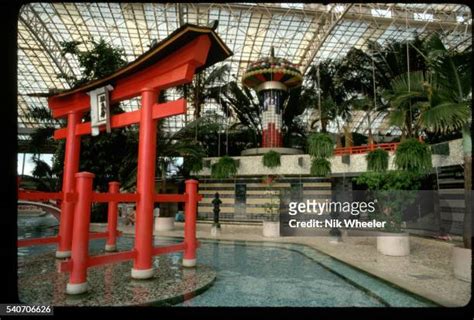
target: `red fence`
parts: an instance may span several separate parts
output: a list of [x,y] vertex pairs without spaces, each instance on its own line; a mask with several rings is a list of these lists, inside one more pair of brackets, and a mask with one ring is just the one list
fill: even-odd
[[[89,239],[107,238],[106,251],[116,251],[116,237],[121,235],[117,228],[118,202],[139,202],[139,193],[119,193],[119,182],[109,182],[109,192],[105,193],[94,192],[92,188],[94,175],[87,172],[76,173],[76,191],[69,193],[55,193],[28,191],[20,190],[17,197],[23,200],[44,201],[55,199],[63,200],[67,199],[75,204],[72,241],[71,259],[61,262],[59,266],[59,272],[71,272],[66,292],[70,294],[77,294],[87,291],[87,269],[91,267],[118,262],[126,260],[135,259],[140,252],[144,252],[148,261],[153,256],[179,251],[183,251],[183,266],[193,268],[196,264],[196,250],[199,246],[196,236],[197,203],[203,198],[198,193],[198,183],[195,179],[185,181],[186,189],[184,194],[153,194],[153,202],[183,202],[185,209],[184,241],[180,243],[166,246],[154,247],[152,241],[148,243],[143,242],[142,247],[137,245],[130,251],[117,252],[105,255],[89,256],[88,247]],[[91,206],[95,202],[108,202],[108,220],[106,232],[94,233],[89,233]],[[44,245],[58,242],[59,236],[18,240],[18,246]],[[141,237],[136,231],[136,236]]]
[[345,147],[335,148],[334,151],[334,155],[338,156],[356,154],[367,153],[371,151],[379,148],[388,151],[395,151],[399,143],[397,142],[395,143],[371,144],[369,145],[359,146]]
[[[93,198],[95,202],[108,202],[108,217],[107,232],[93,232],[89,233],[89,239],[107,239],[106,251],[114,251],[115,249],[116,238],[122,235],[122,232],[117,230],[118,205],[117,201],[124,202],[135,202],[137,198],[136,194],[117,194],[119,186],[118,182],[109,182],[109,193],[103,194],[93,192]],[[66,199],[73,202],[77,200],[77,193],[66,193],[65,195],[61,192],[43,192],[27,190],[18,190],[18,200],[38,201],[61,200]],[[17,240],[17,247],[24,247],[38,245],[46,245],[58,243],[60,237],[56,236],[50,236],[52,237],[47,237],[24,239]]]

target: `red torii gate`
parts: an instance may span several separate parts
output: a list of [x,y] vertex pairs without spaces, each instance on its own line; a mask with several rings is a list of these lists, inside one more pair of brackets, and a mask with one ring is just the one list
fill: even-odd
[[[232,53],[212,28],[185,24],[136,60],[107,77],[58,94],[49,98],[48,103],[54,118],[67,117],[67,127],[55,131],[54,139],[66,139],[62,192],[61,215],[56,256],[60,258],[70,257],[72,248],[72,259],[61,264],[61,271],[71,271],[71,276],[67,292],[72,293],[80,293],[86,291],[86,282],[87,266],[97,265],[129,259],[133,259],[132,278],[145,279],[153,276],[152,255],[180,250],[185,250],[183,264],[190,267],[195,266],[195,248],[197,244],[195,237],[195,226],[196,204],[200,197],[197,193],[197,181],[191,180],[186,182],[186,193],[182,195],[156,195],[154,185],[156,153],[156,119],[182,114],[186,112],[186,99],[160,104],[156,102],[159,90],[191,82],[195,73],[227,58]],[[128,99],[141,95],[141,110],[110,116],[110,128],[116,128],[139,123],[139,143],[136,194],[99,194],[91,191],[93,174],[84,172],[78,173],[80,152],[80,136],[91,133],[91,123],[81,123],[82,114],[90,110],[90,97],[87,92],[110,85],[114,88],[109,94],[110,105]],[[88,231],[88,217],[83,219],[74,215],[87,215],[92,201],[106,202],[115,201],[137,201],[135,236],[135,248],[131,251],[89,258],[87,254]],[[185,243],[167,248],[153,248],[153,206],[154,202],[183,201],[189,212],[195,211],[185,227]],[[101,126],[99,130],[104,131],[106,126]],[[72,244],[73,230],[75,244]]]

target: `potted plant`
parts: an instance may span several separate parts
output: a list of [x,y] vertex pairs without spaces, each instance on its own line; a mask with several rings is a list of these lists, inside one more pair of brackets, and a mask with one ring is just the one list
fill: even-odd
[[369,217],[381,222],[385,222],[384,227],[377,234],[377,250],[384,255],[395,256],[405,256],[410,254],[409,234],[402,229],[403,212],[413,203],[417,196],[415,191],[419,189],[421,175],[416,173],[404,171],[391,171],[389,172],[367,172],[355,178],[355,182],[362,185],[366,185],[372,201],[376,202],[376,212],[369,214]]
[[175,215],[176,213],[172,206],[168,203],[160,203],[159,207],[155,205],[154,213],[155,221],[155,230],[158,231],[169,231],[174,230]]
[[[174,229],[175,216],[177,212],[176,204],[172,203],[166,203],[164,202],[159,204],[155,203],[154,209],[153,213],[155,218],[155,231],[170,231]],[[161,174],[161,182],[160,193],[166,193],[168,192],[166,176],[166,169],[169,165],[171,160],[167,157],[159,158],[159,163]]]
[[211,166],[211,177],[215,179],[226,179],[231,177],[235,175],[239,166],[239,163],[231,157],[226,155],[226,156],[221,157],[218,161]]
[[[422,56],[429,69],[431,76],[427,78],[424,73],[417,71],[402,75],[391,81],[391,95],[385,95],[392,107],[391,116],[392,123],[398,126],[410,137],[415,127],[434,133],[455,132],[461,131],[464,160],[464,174],[465,206],[463,228],[463,246],[453,248],[453,267],[454,275],[461,279],[471,279],[472,251],[472,135],[472,48],[460,51],[446,48],[438,33],[433,33],[423,41],[423,47],[427,54]],[[410,116],[407,118],[407,103],[410,103]]]
[[328,159],[333,155],[334,144],[331,138],[328,134],[324,133],[312,133],[308,139],[308,152],[311,157],[311,167],[310,169],[311,175],[317,176],[324,177],[328,176],[331,172],[331,164]]
[[279,217],[280,207],[280,203],[278,195],[278,191],[273,188],[273,182],[268,184],[268,188],[265,192],[265,196],[269,197],[269,201],[264,205],[266,215],[263,221],[263,237],[280,237],[280,226]]
[[374,150],[369,152],[366,157],[367,163],[367,171],[383,172],[387,170],[388,168],[388,163],[389,155],[387,151],[383,149],[378,148]]
[[428,144],[421,142],[414,138],[409,138],[399,144],[395,152],[394,162],[397,169],[415,173],[426,173],[430,171],[432,167],[432,161],[431,150]]
[[262,162],[264,166],[269,168],[273,168],[277,167],[281,165],[281,158],[280,153],[279,153],[275,151],[271,150],[269,151],[263,155],[262,160]]

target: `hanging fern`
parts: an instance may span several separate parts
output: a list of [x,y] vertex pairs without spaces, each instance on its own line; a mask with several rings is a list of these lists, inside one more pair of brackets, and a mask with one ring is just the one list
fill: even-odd
[[328,158],[333,157],[334,143],[329,135],[325,133],[312,133],[308,139],[308,152],[311,157],[311,166],[310,171],[311,175],[322,177],[325,177],[331,174],[331,164]]
[[308,151],[311,156],[317,158],[328,158],[333,155],[334,143],[329,135],[324,133],[312,133],[308,139]]
[[378,172],[383,172],[387,170],[388,168],[388,161],[389,155],[387,151],[382,149],[377,149],[368,153],[366,157],[367,163],[367,170]]
[[331,164],[328,159],[320,158],[316,158],[312,160],[311,165],[311,175],[319,177],[324,177],[328,176],[331,172]]
[[432,167],[431,151],[429,145],[421,142],[416,139],[412,138],[404,141],[399,144],[396,150],[395,155],[394,162],[396,167],[401,170],[404,170],[415,173],[425,173],[429,172]]
[[271,150],[269,151],[263,155],[262,160],[262,162],[265,167],[272,168],[277,167],[281,165],[281,164],[280,158],[281,160],[280,153],[279,153],[275,151]]
[[211,177],[215,179],[225,179],[229,178],[233,176],[237,173],[238,165],[237,161],[236,161],[232,158],[228,156],[224,156],[219,159],[217,163],[213,164],[211,167]]

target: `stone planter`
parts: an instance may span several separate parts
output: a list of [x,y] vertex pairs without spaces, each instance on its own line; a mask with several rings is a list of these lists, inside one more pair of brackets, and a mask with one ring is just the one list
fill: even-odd
[[174,229],[174,225],[175,219],[174,217],[156,217],[155,220],[155,224],[154,226],[156,231],[169,231]]
[[471,282],[471,277],[472,251],[471,249],[467,249],[463,247],[459,247],[455,246],[452,250],[452,262],[454,275],[456,278],[464,281]]
[[385,255],[392,256],[406,256],[410,254],[409,233],[378,233],[377,240],[377,251]]
[[280,235],[280,224],[277,220],[277,222],[271,221],[263,221],[263,236],[266,237],[279,237]]

